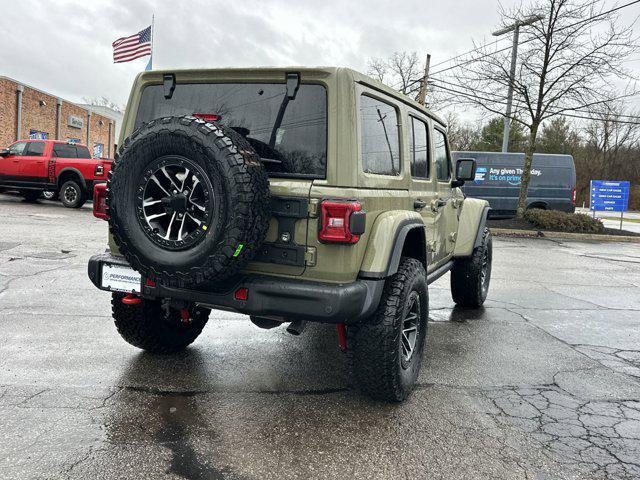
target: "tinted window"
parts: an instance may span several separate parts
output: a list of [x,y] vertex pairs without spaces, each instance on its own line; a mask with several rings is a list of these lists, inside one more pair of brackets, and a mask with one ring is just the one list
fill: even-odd
[[91,158],[90,152],[86,146],[76,146],[77,156],[77,158],[82,158],[86,159]]
[[435,166],[437,179],[440,181],[448,181],[450,178],[450,162],[448,149],[446,143],[446,138],[444,133],[434,128]]
[[53,156],[61,158],[76,158],[77,156],[76,147],[73,145],[61,143],[56,143],[53,147]]
[[429,178],[428,143],[428,131],[427,124],[416,118],[410,116],[412,126],[410,134],[411,171],[412,178]]
[[45,145],[44,142],[29,142],[26,150],[25,155],[30,156],[42,156],[44,149]]
[[363,170],[368,173],[391,175],[400,175],[399,137],[397,110],[392,106],[368,96],[362,94],[360,106],[362,139],[361,144]]
[[10,147],[9,149],[10,155],[21,156],[24,154],[25,148],[26,146],[26,142],[18,142]]
[[[326,136],[327,124],[326,89],[319,85],[301,84],[294,99],[288,99],[285,84],[178,84],[171,99],[165,99],[162,85],[147,86],[143,91],[135,124],[136,128],[142,124],[156,118],[173,115],[190,115],[197,113],[219,116],[219,122],[233,129],[245,137],[262,158],[271,176],[310,176],[324,178],[326,170]],[[277,120],[282,111],[281,121]]]

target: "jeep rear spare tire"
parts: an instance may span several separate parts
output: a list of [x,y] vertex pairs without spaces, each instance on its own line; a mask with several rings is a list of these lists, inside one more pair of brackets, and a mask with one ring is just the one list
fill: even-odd
[[121,252],[133,268],[151,280],[173,286],[187,286],[209,280],[220,280],[236,273],[254,257],[265,237],[269,220],[269,192],[266,172],[257,154],[243,138],[221,125],[206,122],[194,116],[158,118],[142,126],[128,138],[118,152],[108,182],[107,200],[110,229]]

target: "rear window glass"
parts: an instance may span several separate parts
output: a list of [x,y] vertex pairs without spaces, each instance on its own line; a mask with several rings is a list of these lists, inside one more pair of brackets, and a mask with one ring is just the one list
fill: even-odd
[[[165,99],[162,85],[147,86],[142,93],[135,124],[136,128],[142,124],[157,118],[175,115],[191,115],[195,113],[219,116],[219,122],[233,129],[245,137],[261,157],[270,176],[295,176],[324,178],[326,174],[327,112],[326,89],[321,85],[301,84],[295,98],[287,100],[285,84],[250,84],[227,83],[222,84],[177,84],[171,99]],[[283,116],[278,120],[280,111]]]
[[42,156],[44,149],[45,145],[44,142],[29,142],[26,149],[25,154],[27,156]]
[[399,135],[397,111],[393,106],[362,94],[360,103],[361,125],[361,151],[363,170],[368,173],[398,176],[400,173]]
[[87,147],[83,146],[76,146],[77,156],[77,158],[82,158],[86,159],[91,158],[90,152],[89,151]]
[[82,158],[86,159],[91,158],[90,152],[86,146],[67,144],[62,144],[58,143],[54,144],[53,151],[53,156],[60,158]]

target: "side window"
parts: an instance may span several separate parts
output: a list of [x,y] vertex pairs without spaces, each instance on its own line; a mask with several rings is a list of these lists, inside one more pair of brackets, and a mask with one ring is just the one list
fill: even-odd
[[18,142],[10,147],[9,150],[10,155],[19,156],[23,156],[27,142]]
[[393,106],[362,94],[360,106],[362,136],[361,143],[363,170],[367,173],[398,176],[400,172],[399,137],[398,117],[396,110]]
[[446,138],[444,133],[438,129],[434,129],[435,164],[436,174],[438,181],[450,181],[450,161],[449,154],[446,142]]
[[426,123],[414,117],[410,117],[411,119],[410,145],[411,163],[411,176],[414,178],[428,179],[430,175],[428,156],[429,149],[428,134],[428,128]]
[[71,144],[59,143],[55,143],[53,149],[53,156],[60,158],[77,158],[77,154],[76,147]]
[[27,147],[24,155],[29,156],[42,156],[44,151],[45,146],[44,142],[28,142]]

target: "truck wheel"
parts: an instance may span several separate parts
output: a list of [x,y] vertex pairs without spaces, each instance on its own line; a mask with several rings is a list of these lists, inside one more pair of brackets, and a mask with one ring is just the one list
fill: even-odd
[[161,301],[143,299],[139,305],[125,305],[122,301],[125,295],[120,293],[112,293],[112,313],[118,332],[129,344],[152,353],[169,354],[183,350],[197,338],[208,320],[209,310],[193,306],[188,309],[190,315],[188,323],[183,320],[180,311],[163,305]]
[[450,280],[452,298],[456,304],[462,307],[478,308],[483,305],[486,299],[490,283],[492,263],[492,239],[488,228],[485,228],[483,235],[482,244],[474,249],[471,257],[456,259],[452,268]]
[[151,121],[134,132],[121,147],[109,176],[107,195],[110,230],[118,247],[133,268],[152,280],[167,285],[184,287],[212,280],[218,281],[237,273],[257,254],[268,230],[270,203],[267,174],[258,156],[248,142],[235,131],[191,116],[163,118]]
[[374,398],[387,401],[398,402],[405,400],[413,389],[420,370],[427,331],[428,313],[428,293],[425,270],[421,262],[412,258],[403,258],[396,274],[387,279],[379,306],[373,317],[364,323],[347,327],[347,339],[348,351],[356,383],[363,392]]
[[59,197],[63,205],[68,208],[81,208],[87,200],[83,189],[76,181],[70,180],[64,183],[60,189]]
[[47,190],[42,193],[42,197],[46,200],[52,200],[56,197],[56,193],[55,191]]
[[39,199],[43,191],[33,190],[22,190],[18,193],[28,202],[34,202]]

